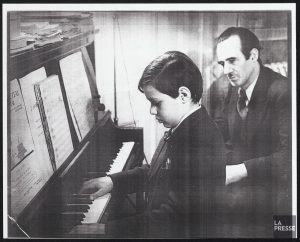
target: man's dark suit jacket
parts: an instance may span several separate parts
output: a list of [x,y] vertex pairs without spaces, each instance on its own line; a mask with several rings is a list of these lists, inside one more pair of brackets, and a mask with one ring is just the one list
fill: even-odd
[[[133,192],[143,185],[148,195],[148,202],[146,211],[142,214],[129,218],[109,222],[106,226],[106,232],[112,236],[135,237],[204,237],[209,236],[208,226],[213,224],[218,212],[216,204],[217,196],[218,191],[224,187],[225,181],[225,146],[221,134],[216,125],[208,115],[203,105],[201,108],[190,115],[182,122],[170,137],[163,149],[159,146],[155,153],[150,166],[145,166],[112,175],[111,176],[114,185],[113,192]],[[166,157],[170,160],[171,166],[169,170],[165,168]],[[211,234],[215,234],[215,229],[212,229]]]
[[[227,165],[244,163],[247,169],[248,177],[242,181],[228,187],[229,193],[232,192],[232,201],[228,201],[237,212],[240,208],[233,205],[239,202],[235,200],[244,200],[248,207],[249,214],[263,214],[272,208],[271,215],[286,214],[291,214],[291,150],[290,146],[291,142],[290,138],[291,126],[291,99],[288,79],[275,72],[265,67],[260,66],[260,73],[252,94],[248,107],[248,112],[246,120],[242,122],[237,111],[238,87],[230,87],[225,101],[223,117],[215,119],[221,130],[228,150]],[[272,226],[272,218],[269,217],[269,221]],[[245,207],[241,210],[248,211]],[[249,189],[242,190],[248,186]]]

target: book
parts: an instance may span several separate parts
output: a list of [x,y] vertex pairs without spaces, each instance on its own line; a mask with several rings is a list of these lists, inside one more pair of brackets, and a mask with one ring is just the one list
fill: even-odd
[[21,53],[35,49],[34,48],[34,44],[33,43],[26,45],[26,46],[15,49],[10,49],[10,54],[12,55]]
[[10,136],[9,150],[10,152],[10,164],[11,170],[28,155],[34,150],[34,145],[30,129],[23,99],[20,87],[17,79],[15,79],[10,82],[10,131],[11,129]]
[[[16,218],[29,203],[43,186],[47,181],[49,177],[53,172],[47,157],[41,155],[40,145],[35,145],[34,140],[37,140],[35,129],[31,126],[29,121],[32,117],[32,106],[26,106],[23,94],[25,94],[27,103],[28,105],[28,97],[31,92],[25,92],[31,90],[25,88],[21,90],[20,85],[17,79],[13,79],[10,83],[10,138],[8,148],[10,155],[8,161],[10,169],[10,208],[11,216]],[[34,75],[30,75],[32,79]],[[40,158],[44,157],[44,161]],[[30,81],[25,83],[30,84]],[[38,140],[42,143],[42,140]]]
[[63,163],[71,153],[74,150],[69,126],[65,107],[61,90],[58,75],[52,75],[34,85],[34,89],[42,123],[47,146],[52,164],[54,169],[58,169]]

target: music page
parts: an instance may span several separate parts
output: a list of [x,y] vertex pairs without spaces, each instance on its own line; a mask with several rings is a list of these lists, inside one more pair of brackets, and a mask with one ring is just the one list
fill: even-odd
[[38,69],[19,79],[20,84],[23,97],[26,109],[27,114],[35,149],[34,150],[36,154],[37,158],[36,166],[39,166],[39,170],[47,180],[53,173],[53,169],[51,164],[50,157],[48,151],[45,137],[43,128],[35,95],[34,88],[34,84],[46,78],[46,72],[43,66],[42,68]]
[[79,140],[83,139],[95,124],[94,113],[92,102],[92,98],[87,75],[85,69],[83,61],[81,52],[77,52],[64,58],[65,59],[60,60],[60,66],[63,79],[68,99],[71,112],[74,114],[73,119],[74,125],[78,126],[79,134]]
[[39,88],[46,119],[47,121],[47,127],[49,130],[51,140],[46,140],[47,142],[51,142],[54,153],[55,158],[56,168],[59,168],[61,165],[67,158],[73,150],[73,146],[68,122],[64,103],[60,86],[59,80],[57,75],[53,75],[36,84]]
[[40,162],[38,158],[37,152],[33,151],[23,160],[16,166],[14,168],[11,172],[11,215],[16,218],[20,213],[29,203],[40,190],[47,181],[46,177],[42,173],[39,165],[37,164]]

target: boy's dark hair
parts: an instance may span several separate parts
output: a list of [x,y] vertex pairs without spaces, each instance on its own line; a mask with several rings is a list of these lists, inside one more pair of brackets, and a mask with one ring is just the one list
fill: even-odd
[[184,86],[190,90],[191,94],[192,101],[196,103],[198,102],[202,96],[203,88],[203,80],[200,72],[198,68],[190,58],[186,55],[178,51],[169,51],[153,60],[145,69],[140,80],[138,85],[138,89],[142,92],[145,85],[150,85],[162,93],[166,94],[174,98],[177,98],[179,94],[178,91],[179,87]]
[[258,62],[261,63],[260,55],[260,51],[262,50],[259,40],[255,34],[248,29],[247,28],[239,27],[231,27],[227,29],[218,37],[217,43],[219,43],[225,40],[234,35],[239,37],[241,42],[241,51],[244,55],[246,59],[249,59],[250,55],[250,51],[254,48],[258,49],[259,55]]

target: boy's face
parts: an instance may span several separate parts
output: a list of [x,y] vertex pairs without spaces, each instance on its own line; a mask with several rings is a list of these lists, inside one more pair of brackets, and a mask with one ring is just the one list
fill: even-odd
[[179,98],[173,98],[168,95],[162,93],[150,85],[146,85],[143,89],[145,95],[148,100],[150,101],[151,105],[150,110],[150,114],[155,115],[156,119],[159,123],[162,123],[165,127],[170,128],[176,127],[176,126],[180,121],[182,117],[181,106],[181,102]]
[[251,82],[250,77],[253,71],[253,66],[252,68],[250,57],[247,61],[241,50],[241,45],[240,38],[234,35],[225,40],[217,45],[217,49],[218,63],[223,66],[224,73],[228,78],[232,86],[242,87],[243,88],[247,88]]

